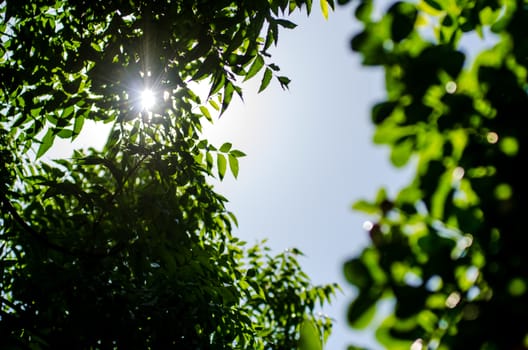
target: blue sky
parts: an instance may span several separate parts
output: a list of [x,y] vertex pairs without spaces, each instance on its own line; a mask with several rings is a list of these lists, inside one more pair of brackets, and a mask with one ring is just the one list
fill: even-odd
[[[367,242],[367,235],[362,228],[362,223],[369,218],[351,210],[351,204],[361,198],[373,198],[379,187],[386,187],[392,194],[410,180],[411,169],[398,170],[389,165],[388,149],[372,145],[373,128],[370,122],[370,107],[384,96],[383,74],[381,70],[360,66],[360,56],[350,51],[349,40],[360,29],[353,17],[351,7],[337,7],[325,21],[315,2],[313,13],[308,18],[304,11],[289,18],[299,25],[295,30],[284,30],[280,33],[278,46],[272,51],[272,61],[281,67],[281,73],[292,80],[289,90],[283,91],[275,79],[264,93],[257,94],[259,79],[244,84],[244,102],[235,99],[225,114],[211,126],[207,127],[206,135],[217,147],[226,141],[246,153],[247,157],[241,159],[239,177],[235,180],[228,174],[223,182],[215,182],[217,190],[229,199],[228,208],[238,217],[239,227],[234,234],[251,244],[267,238],[267,243],[276,253],[295,246],[306,254],[299,262],[315,284],[340,283],[344,293],[337,295],[333,303],[321,310],[335,320],[334,330],[326,346],[325,350],[345,350],[348,344],[353,343],[366,346],[373,350],[378,349],[370,332],[355,332],[346,325],[346,309],[355,292],[345,281],[342,274],[342,264],[359,252]],[[83,147],[101,144],[106,134],[88,122],[75,145]],[[50,157],[69,156],[72,150],[66,142],[56,142]]]

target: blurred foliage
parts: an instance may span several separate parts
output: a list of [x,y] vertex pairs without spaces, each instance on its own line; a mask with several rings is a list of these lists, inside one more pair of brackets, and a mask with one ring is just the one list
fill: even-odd
[[482,0],[472,1],[438,0],[399,1],[388,4],[365,0],[359,0],[353,10],[363,27],[351,40],[352,50],[360,54],[365,66],[383,67],[385,74],[386,97],[372,108],[372,120],[376,127],[374,143],[390,146],[392,163],[397,167],[410,166],[415,168],[414,180],[391,198],[382,188],[375,199],[357,201],[353,208],[373,217],[365,226],[372,241],[362,252],[344,265],[344,275],[359,292],[347,309],[351,327],[362,328],[371,323],[372,315],[382,300],[392,300],[394,305],[384,321],[375,325],[377,339],[388,349],[528,349],[528,327],[525,321],[528,310],[527,238],[524,217],[527,182],[522,170],[525,159],[528,124],[522,115],[528,110],[528,38],[527,34],[528,8],[523,0]]
[[[289,81],[270,60],[269,49],[278,42],[279,29],[296,27],[285,17],[294,11],[305,10],[310,15],[312,0],[204,1],[74,1],[58,0],[0,1],[0,291],[0,340],[2,349],[297,349],[308,341],[318,350],[331,331],[330,319],[315,316],[315,308],[328,303],[335,291],[336,285],[313,286],[296,261],[301,254],[296,248],[272,256],[264,241],[251,247],[230,233],[237,218],[225,209],[225,200],[207,182],[208,177],[224,178],[229,169],[236,178],[243,153],[228,142],[216,148],[201,136],[202,121],[216,118],[227,109],[234,95],[242,96],[241,82],[260,76],[260,92],[274,79],[286,89]],[[44,161],[56,138],[74,140],[82,131],[86,120],[113,125],[104,149],[75,150],[71,158]],[[157,100],[150,110],[142,106],[138,96],[148,87]],[[321,0],[321,9],[326,17],[334,2]],[[198,96],[195,87],[208,86],[208,96]]]

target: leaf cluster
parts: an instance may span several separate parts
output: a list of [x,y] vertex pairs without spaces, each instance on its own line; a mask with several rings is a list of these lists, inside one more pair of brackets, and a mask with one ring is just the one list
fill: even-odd
[[[379,18],[374,18],[374,1],[363,0],[355,8],[355,17],[363,23],[363,29],[352,38],[350,47],[362,56],[364,65],[382,67],[385,72],[386,98],[372,108],[372,121],[376,127],[374,142],[389,146],[394,167],[413,166],[416,171],[412,182],[391,199],[382,189],[374,200],[358,200],[353,207],[372,216],[372,221],[365,224],[372,243],[358,256],[344,264],[345,277],[359,292],[348,308],[349,323],[354,327],[362,328],[370,324],[379,301],[389,298],[395,302],[393,310],[377,328],[377,339],[389,349],[409,348],[452,349],[518,349],[526,347],[527,327],[521,320],[528,306],[524,222],[526,182],[521,170],[526,151],[526,120],[520,116],[528,107],[527,84],[526,80],[528,44],[523,25],[528,17],[528,13],[522,0],[461,2],[447,0],[399,1],[391,4]],[[486,45],[470,61],[460,44],[470,35],[481,38]]]
[[[236,94],[242,97],[241,83],[262,74],[259,91],[265,90],[274,76],[285,89],[289,81],[270,60],[269,49],[278,42],[279,29],[296,27],[285,16],[304,7],[310,14],[312,1],[147,1],[103,2],[48,0],[26,2],[8,0],[0,3],[0,266],[0,335],[3,347],[17,349],[131,349],[296,349],[307,324],[316,329],[315,343],[322,343],[330,334],[331,320],[314,316],[314,305],[328,303],[337,286],[313,286],[298,264],[296,249],[273,256],[262,242],[248,248],[245,242],[230,234],[237,218],[225,208],[226,199],[214,191],[208,180],[212,175],[224,179],[228,169],[237,178],[240,158],[246,155],[227,142],[216,148],[202,137],[202,122],[223,114]],[[111,130],[104,149],[75,150],[71,158],[45,161],[57,137],[73,141],[82,131],[86,120],[111,124]],[[138,99],[143,90],[149,88],[157,98],[154,107],[146,109]],[[196,86],[207,86],[206,97],[196,92]]]

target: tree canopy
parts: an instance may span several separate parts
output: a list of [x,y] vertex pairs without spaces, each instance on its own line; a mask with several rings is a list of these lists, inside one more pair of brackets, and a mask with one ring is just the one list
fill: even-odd
[[[329,301],[336,289],[335,285],[313,286],[296,259],[303,254],[294,247],[274,256],[263,242],[252,247],[230,233],[237,217],[226,210],[225,200],[208,182],[209,177],[223,178],[229,169],[236,178],[243,152],[229,143],[213,146],[201,134],[202,121],[215,119],[226,110],[235,95],[242,97],[241,82],[259,76],[261,92],[275,79],[285,89],[290,81],[270,59],[269,49],[278,42],[280,29],[296,27],[286,16],[294,11],[312,12],[312,1],[108,1],[41,0],[28,2],[7,0],[0,3],[0,225],[0,335],[4,349],[131,349],[320,349],[331,330],[331,320],[314,316],[315,307]],[[43,161],[56,138],[75,140],[87,120],[113,125],[103,150],[77,149],[70,158]],[[196,83],[208,86],[208,96],[199,96],[194,89]],[[140,95],[147,92],[156,100],[148,106],[141,104]],[[325,16],[334,2],[321,0],[321,9]]]
[[[527,123],[523,115],[528,110],[527,77],[528,38],[525,33],[528,10],[524,1],[508,0],[453,1],[447,0],[397,1],[388,5],[369,0],[362,0],[355,4],[354,12],[363,27],[351,40],[351,49],[362,56],[364,66],[382,67],[385,72],[386,97],[372,108],[372,120],[376,127],[374,142],[390,147],[393,166],[414,166],[415,176],[411,183],[392,197],[382,188],[373,200],[358,200],[353,207],[373,217],[365,226],[371,239],[370,245],[344,265],[344,275],[359,291],[347,310],[351,326],[362,329],[371,323],[376,308],[382,300],[392,300],[394,306],[381,324],[375,325],[377,338],[388,349],[528,349],[528,328],[524,320],[528,309],[527,238],[523,214],[526,209],[527,183],[522,171],[527,149],[526,138]],[[477,50],[466,46],[480,40]]]

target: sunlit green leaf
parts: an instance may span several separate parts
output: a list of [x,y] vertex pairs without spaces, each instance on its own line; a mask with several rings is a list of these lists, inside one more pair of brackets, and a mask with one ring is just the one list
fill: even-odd
[[83,115],[78,115],[75,119],[73,129],[73,138],[74,138],[78,135],[79,135],[84,125],[84,123],[85,119]]
[[219,111],[220,109],[219,105],[212,99],[211,100],[210,98],[209,103],[215,110]]
[[247,73],[244,79],[244,81],[249,79],[256,75],[262,68],[264,65],[264,60],[262,56],[261,55],[257,55],[254,60]]
[[225,156],[223,154],[219,153],[217,155],[217,164],[218,174],[220,179],[223,179],[225,175],[227,165],[227,161]]
[[221,116],[225,111],[229,105],[232,99],[233,93],[235,91],[235,87],[234,86],[231,82],[227,82],[227,83],[224,89],[221,112],[220,111]]
[[207,168],[210,172],[213,166],[213,157],[211,153],[212,152],[206,152],[206,162]]
[[229,154],[228,157],[229,165],[232,173],[235,178],[239,177],[238,176],[239,170],[239,163],[238,158],[237,158],[231,154]]
[[61,131],[57,133],[57,136],[64,139],[71,138],[73,134],[74,134],[72,130],[68,129],[62,129]]
[[48,129],[48,130],[42,139],[38,150],[37,153],[36,157],[39,158],[45,154],[53,144],[54,139],[55,135],[52,129]]
[[226,153],[230,151],[232,147],[232,144],[228,142],[227,142],[223,144],[221,144],[223,145],[219,148],[220,152]]
[[380,208],[377,204],[364,200],[358,200],[352,205],[352,209],[370,214],[375,214],[379,213]]
[[412,155],[413,148],[414,142],[410,139],[406,139],[393,146],[391,156],[391,160],[393,164],[397,167],[401,167],[407,164],[410,159]]
[[266,89],[266,88],[269,84],[273,76],[272,71],[270,68],[266,68],[265,72],[262,79],[261,84],[258,91],[259,93]]
[[321,338],[318,330],[312,319],[305,318],[301,325],[300,338],[299,343],[298,350],[322,350],[323,348]]
[[327,0],[320,0],[320,5],[323,16],[326,19],[328,19],[329,13],[329,6]]
[[208,121],[212,122],[212,118],[208,109],[204,106],[200,106],[199,108],[202,113],[202,115],[204,115]]

